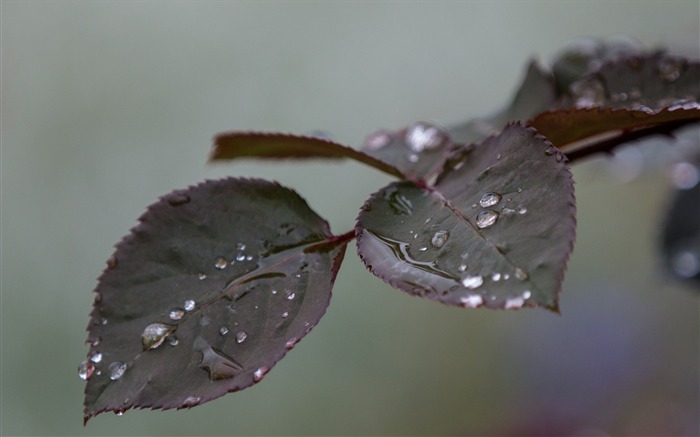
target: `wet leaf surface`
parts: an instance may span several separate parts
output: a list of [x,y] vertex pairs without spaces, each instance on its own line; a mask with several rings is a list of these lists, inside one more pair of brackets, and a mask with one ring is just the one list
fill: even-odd
[[343,257],[347,238],[333,237],[327,224],[296,193],[277,184],[261,180],[228,178],[204,183],[166,195],[148,209],[132,232],[119,243],[96,289],[97,294],[88,329],[90,349],[87,361],[81,365],[81,377],[88,380],[85,392],[85,420],[106,410],[119,412],[133,407],[163,409],[191,407],[256,383],[303,337],[316,325],[328,306],[334,279]]
[[238,132],[231,132],[217,135],[214,140],[214,145],[210,155],[210,161],[230,160],[244,158],[255,158],[278,159],[288,158],[299,159],[317,158],[332,159],[352,159],[368,165],[394,176],[401,178],[403,174],[394,166],[369,154],[358,151],[350,147],[319,137],[274,133]]
[[410,181],[392,183],[373,195],[364,206],[358,217],[356,229],[358,253],[369,270],[389,284],[406,292],[456,306],[516,309],[525,306],[540,306],[557,311],[559,292],[566,264],[575,236],[575,211],[572,179],[562,154],[533,129],[514,123],[498,134],[452,157],[432,187],[421,187]]

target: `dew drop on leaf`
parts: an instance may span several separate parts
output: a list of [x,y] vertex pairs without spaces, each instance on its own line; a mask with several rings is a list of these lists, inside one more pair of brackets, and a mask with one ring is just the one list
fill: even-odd
[[192,407],[198,405],[201,400],[201,397],[191,396],[189,396],[184,400],[182,405],[185,407]]
[[78,369],[78,373],[79,377],[83,380],[87,380],[93,375],[95,368],[93,364],[89,361],[82,361],[79,365]]
[[297,343],[299,341],[297,337],[291,337],[285,344],[285,348],[288,349],[288,350],[293,348]]
[[482,207],[489,207],[495,205],[500,201],[502,197],[499,193],[492,192],[488,192],[483,194],[478,204]]
[[285,292],[285,296],[287,300],[293,300],[296,296],[295,292],[291,290],[286,290]]
[[225,269],[228,265],[228,260],[227,262],[226,258],[220,256],[216,258],[214,266],[218,269],[221,270]]
[[95,351],[90,357],[90,361],[94,363],[100,363],[103,357],[102,353]]
[[236,256],[236,261],[240,262],[245,261],[246,257],[245,254],[241,253]]
[[229,330],[227,327],[221,327],[219,330],[219,334],[222,336],[224,336],[228,334]]
[[182,319],[185,313],[184,309],[178,308],[173,308],[169,313],[169,318],[172,320],[176,321]]
[[688,190],[696,186],[700,181],[700,170],[694,165],[688,162],[681,162],[674,165],[671,170],[670,175],[671,182],[677,189]]
[[575,105],[580,108],[586,108],[602,104],[605,99],[605,90],[603,85],[600,80],[594,77],[586,77],[572,84],[570,89],[571,93],[575,100]]
[[258,382],[263,379],[264,375],[269,371],[269,368],[265,367],[261,367],[256,370],[253,375],[254,382]]
[[525,290],[522,295],[523,299],[527,300],[528,299],[530,298],[532,294],[530,290]]
[[365,146],[370,150],[378,150],[386,146],[391,143],[392,138],[390,133],[384,130],[380,130],[373,133],[366,139]]
[[241,331],[236,334],[236,342],[240,344],[241,343],[242,343],[246,340],[247,336],[247,333],[243,331]]
[[700,271],[700,260],[697,254],[688,250],[682,250],[673,255],[671,262],[672,270],[679,276],[683,278],[691,278],[697,276]]
[[476,222],[477,227],[481,229],[489,227],[495,224],[497,220],[499,215],[497,212],[489,210],[483,210],[477,215]]
[[528,278],[528,274],[524,270],[520,268],[516,268],[515,271],[515,277],[520,280],[525,280]]
[[179,340],[177,336],[173,335],[172,335],[168,337],[168,342],[170,346],[176,346],[179,344]]
[[665,82],[670,83],[676,81],[681,75],[686,66],[686,60],[680,57],[666,55],[660,58],[657,63],[657,70],[660,78]]
[[420,153],[426,150],[433,150],[440,147],[448,142],[449,138],[447,134],[437,127],[423,122],[419,122],[410,126],[406,132],[405,141],[409,148],[416,153]]
[[149,350],[157,348],[161,345],[167,336],[174,331],[175,327],[173,326],[160,323],[153,323],[146,326],[142,334],[142,342],[144,350]]
[[476,308],[483,305],[483,297],[478,294],[468,294],[460,297],[460,302],[464,307],[471,308]]
[[284,312],[283,314],[282,312],[282,318],[286,318],[290,315],[289,314],[288,312]]
[[501,274],[499,273],[494,273],[493,275],[492,273],[491,279],[495,282],[496,282],[500,281],[501,277]]
[[483,277],[479,275],[472,276],[468,275],[463,278],[461,282],[463,286],[469,289],[475,289],[479,287],[483,284]]
[[198,275],[198,279],[201,280],[202,280],[206,279],[207,275],[203,273],[199,273]]
[[186,300],[184,303],[184,307],[185,311],[189,312],[195,309],[196,304],[195,301],[190,299],[191,300]]
[[431,240],[431,244],[434,248],[438,249],[442,248],[449,238],[449,232],[444,230],[441,230],[436,232],[433,236]]
[[465,264],[460,264],[458,267],[458,271],[461,272],[465,272],[467,269],[467,265]]
[[504,306],[505,309],[516,309],[521,308],[524,304],[524,300],[522,296],[517,296],[506,299]]
[[109,378],[112,380],[118,380],[123,376],[127,369],[127,364],[119,361],[116,361],[111,363],[108,367],[109,373],[110,371]]

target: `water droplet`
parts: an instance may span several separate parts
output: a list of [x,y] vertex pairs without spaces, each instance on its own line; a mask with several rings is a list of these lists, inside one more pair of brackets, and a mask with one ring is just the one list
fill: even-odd
[[522,298],[525,300],[529,299],[530,298],[532,294],[530,290],[525,290],[522,294]]
[[219,330],[219,334],[222,336],[224,336],[228,334],[229,330],[227,327],[221,327]]
[[103,326],[108,324],[108,319],[106,318],[101,318],[100,322],[101,326],[102,324]]
[[484,194],[483,195],[480,200],[479,203],[481,207],[489,207],[495,205],[500,201],[502,197],[500,194],[493,192],[488,192]]
[[184,303],[184,307],[185,311],[189,312],[195,309],[196,306],[196,302],[193,300],[186,300]]
[[517,211],[519,213],[517,214],[523,215],[527,213],[527,208],[520,206]]
[[220,270],[225,269],[228,265],[228,261],[223,257],[220,256],[216,258],[214,266],[218,269]]
[[243,331],[241,331],[236,334],[236,342],[240,344],[241,343],[242,343],[246,340],[247,336],[247,333]]
[[127,369],[127,363],[116,361],[111,363],[108,367],[110,373],[109,378],[112,380],[118,380],[123,376]]
[[251,255],[249,255],[246,257],[246,261],[251,261],[255,258]]
[[694,165],[688,162],[681,162],[674,165],[671,170],[670,177],[671,181],[676,188],[683,190],[687,190],[696,186],[700,181],[700,170]]
[[276,295],[278,293],[277,290],[273,289],[272,288],[271,293],[272,295]]
[[169,318],[176,321],[182,319],[186,311],[180,308],[175,308],[169,311]]
[[520,268],[516,268],[515,271],[515,277],[520,280],[525,280],[528,278],[528,274],[524,270]]
[[121,409],[116,409],[118,410],[114,410],[114,413],[118,416],[123,416],[125,412],[125,410]]
[[515,296],[517,297],[513,297],[506,299],[504,306],[505,309],[516,309],[521,308],[524,304],[524,300],[522,296]]
[[285,348],[289,350],[291,349],[298,343],[299,339],[296,337],[291,337],[285,344]]
[[[675,99],[669,103],[667,108],[669,111],[682,110],[691,110],[700,108],[700,104],[696,101],[692,99]],[[663,105],[658,105],[661,106]]]
[[510,277],[511,276],[507,273],[504,273],[503,276],[503,280],[508,280]]
[[413,210],[412,202],[396,190],[395,189],[386,191],[384,197],[388,202],[390,207],[395,214],[406,215],[411,215]]
[[284,312],[283,314],[282,312],[282,318],[286,318],[290,315],[289,314],[288,312]]
[[495,282],[500,281],[501,277],[501,273],[494,273],[493,275],[492,273],[491,279]]
[[172,335],[168,337],[168,341],[169,345],[174,347],[178,345],[179,344],[179,340],[177,336],[173,335]]
[[236,261],[240,262],[245,261],[246,257],[245,254],[241,254],[243,253],[236,255]]
[[700,260],[697,254],[691,251],[683,250],[678,252],[672,257],[671,264],[673,271],[679,276],[685,278],[689,278],[697,276],[700,272]]
[[203,273],[199,273],[198,275],[198,279],[201,280],[207,279],[206,278],[207,276]]
[[246,249],[246,245],[240,242],[236,244],[236,249],[239,251],[244,251]]
[[295,292],[291,290],[285,290],[285,296],[287,300],[293,300],[296,296]]
[[497,212],[489,210],[483,210],[477,215],[476,222],[477,227],[481,229],[489,227],[496,223],[499,215]]
[[458,267],[458,271],[461,272],[463,272],[467,270],[467,265],[465,264],[460,264]]
[[449,238],[449,232],[444,230],[441,230],[436,232],[433,236],[431,240],[431,244],[434,248],[438,249],[442,248]]
[[424,223],[427,225],[432,219],[433,218],[427,218]]
[[483,284],[483,277],[479,275],[472,276],[468,275],[463,278],[461,282],[463,286],[469,289],[475,289],[479,287]]
[[604,102],[605,96],[605,90],[603,85],[600,80],[594,77],[587,77],[573,83],[570,88],[570,91],[575,101],[575,105],[580,108],[585,108],[600,105]]
[[168,203],[172,206],[179,206],[190,202],[190,198],[187,194],[181,193],[173,193],[169,199],[168,198]]
[[425,252],[427,251],[427,247],[423,246],[424,247],[420,247],[418,250],[421,252]]
[[95,351],[90,357],[90,361],[94,363],[99,363],[101,362],[103,357],[102,353]]
[[522,193],[524,189],[522,188],[524,187],[518,187],[517,190],[518,193]]
[[418,154],[412,153],[406,155],[406,160],[411,163],[416,163],[418,162],[420,158]]
[[437,127],[424,122],[420,122],[412,125],[407,129],[405,139],[408,146],[413,152],[418,153],[425,151],[433,150],[440,147],[449,142],[449,138],[447,134]]
[[91,362],[87,361],[82,361],[79,365],[78,369],[78,373],[79,377],[83,380],[88,380],[93,375],[95,368],[93,364]]
[[681,75],[687,64],[686,60],[680,57],[666,55],[660,58],[657,63],[657,70],[662,81],[669,83],[676,81]]
[[264,375],[269,371],[269,368],[265,367],[261,367],[256,370],[253,375],[254,382],[258,382],[263,379]]
[[111,255],[108,259],[106,263],[109,269],[114,269],[118,265],[118,261],[116,256],[115,255]]
[[142,334],[142,342],[144,350],[151,350],[159,347],[163,342],[167,336],[175,330],[175,326],[158,323],[153,323],[146,326]]
[[365,142],[365,147],[370,150],[378,150],[386,146],[391,143],[392,137],[390,133],[384,130],[380,130],[373,133],[368,136]]
[[483,297],[478,294],[470,294],[463,295],[460,299],[460,303],[465,307],[471,308],[475,308],[483,305]]
[[182,405],[184,407],[191,407],[195,406],[199,404],[201,400],[201,397],[192,396],[188,396],[183,402]]

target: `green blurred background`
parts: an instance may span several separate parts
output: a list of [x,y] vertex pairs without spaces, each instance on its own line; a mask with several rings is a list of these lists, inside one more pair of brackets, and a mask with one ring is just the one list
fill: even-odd
[[260,176],[296,188],[338,234],[350,229],[364,199],[390,179],[354,163],[327,165],[316,163],[205,165],[212,135],[220,131],[239,129],[303,133],[322,128],[337,140],[358,146],[374,128],[396,129],[419,119],[446,125],[493,111],[507,102],[532,55],[547,63],[564,44],[579,36],[631,35],[648,46],[664,45],[683,55],[699,56],[700,4],[692,0],[643,2],[272,2],[2,1],[2,248],[1,431],[3,435],[340,435],[545,435],[692,435],[699,432],[700,319],[697,292],[672,283],[658,267],[655,248],[668,194],[667,170],[657,161],[631,151],[627,160],[593,160],[574,166],[579,213],[577,242],[561,296],[562,317],[542,310],[503,312],[449,308],[393,290],[365,271],[350,245],[328,313],[317,327],[257,386],[187,411],[130,411],[122,417],[104,413],[82,428],[82,389],[76,368],[88,350],[83,343],[96,280],[115,244],[147,206],[169,190],[224,175]]

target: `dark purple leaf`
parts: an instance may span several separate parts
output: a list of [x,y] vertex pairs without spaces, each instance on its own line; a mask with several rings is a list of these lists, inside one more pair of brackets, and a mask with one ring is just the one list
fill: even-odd
[[416,181],[425,181],[435,176],[442,167],[450,151],[456,147],[447,132],[437,126],[424,122],[417,122],[407,128],[394,132],[382,130],[373,133],[366,139],[363,152],[397,169],[409,179]]
[[566,264],[575,236],[575,210],[572,179],[562,154],[533,129],[515,123],[477,145],[465,148],[450,160],[433,187],[421,187],[409,181],[393,183],[373,195],[360,212],[356,227],[358,253],[369,270],[389,284],[411,294],[427,297],[449,305],[472,307],[517,308],[524,306],[542,306],[557,312],[559,292]]
[[214,140],[214,146],[210,155],[210,161],[227,160],[242,158],[258,158],[277,159],[288,158],[303,159],[314,158],[337,159],[349,158],[363,163],[394,176],[404,178],[403,174],[394,166],[367,154],[318,136],[301,136],[276,133],[231,132],[217,135]]
[[315,214],[296,193],[277,184],[261,180],[228,178],[204,183],[168,194],[149,207],[131,233],[120,242],[97,286],[88,339],[90,350],[87,361],[81,365],[81,375],[88,380],[85,392],[85,420],[106,410],[122,411],[133,407],[159,409],[191,407],[256,383],[303,337],[315,326],[327,308],[333,283],[350,236],[334,237],[325,221]]

